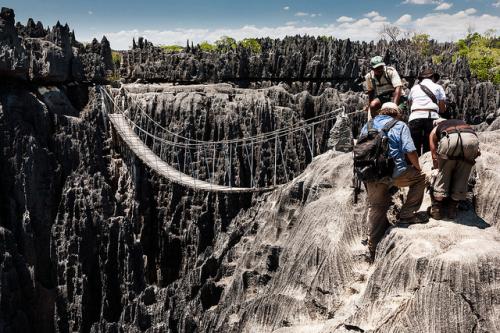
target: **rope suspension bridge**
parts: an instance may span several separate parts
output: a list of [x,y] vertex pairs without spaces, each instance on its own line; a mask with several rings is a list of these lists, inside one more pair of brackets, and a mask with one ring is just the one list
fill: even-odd
[[175,133],[161,124],[145,111],[138,102],[135,108],[121,107],[104,87],[99,87],[103,108],[116,132],[130,150],[150,168],[163,177],[174,183],[197,190],[227,193],[260,192],[269,191],[289,181],[302,172],[315,155],[322,152],[315,138],[317,129],[329,131],[333,125],[337,116],[345,113],[345,108],[340,108],[308,119],[291,126],[247,137],[214,141],[205,141],[189,138],[179,133]]

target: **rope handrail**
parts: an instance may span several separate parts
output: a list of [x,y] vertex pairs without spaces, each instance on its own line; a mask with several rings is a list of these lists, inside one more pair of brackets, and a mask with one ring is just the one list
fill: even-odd
[[[146,112],[144,110],[140,104],[136,102],[136,104],[140,109],[142,113],[146,115],[146,117],[163,130],[172,135],[178,137],[182,138],[183,140],[195,142],[200,143],[204,143],[208,141],[206,141],[188,138],[177,133],[175,133],[164,127],[156,121]],[[342,110],[345,111],[345,107],[343,106],[326,113],[318,115],[314,117],[305,120],[306,122],[318,119],[322,117],[329,116],[337,113]],[[276,133],[281,131],[285,131],[290,127],[276,130],[269,132],[259,134],[251,138],[257,138],[270,136],[268,137],[275,137]],[[237,138],[239,139],[223,140],[218,141],[226,141],[229,143],[234,143],[238,140],[246,141],[245,138]]]
[[[130,122],[140,131],[153,139],[159,142],[164,143],[172,147],[188,149],[189,148],[195,148],[217,146],[223,145],[234,144],[233,142],[209,141],[199,144],[180,143],[167,140],[164,139],[152,134],[138,125],[129,118],[125,116],[129,122]],[[308,124],[300,127],[293,128],[288,132],[284,134],[280,135],[276,135],[268,139],[254,140],[249,139],[238,143],[243,143],[243,147],[244,146],[250,143],[253,144],[261,143],[265,142],[286,136],[293,133],[304,130],[315,125],[323,123],[325,121],[316,121],[318,122]]]
[[[254,136],[235,139],[212,141],[205,141],[188,138],[172,132],[164,127],[148,115],[140,105],[136,104],[139,108],[142,114],[143,114],[156,126],[166,132],[187,142],[184,143],[180,146],[191,146],[198,147],[207,145],[234,144],[243,143],[245,144],[249,142],[259,143],[273,139],[277,136],[282,137],[287,135],[314,125],[316,125],[332,119],[338,112],[345,109],[345,107],[338,108],[329,112],[307,119],[305,124],[297,127],[293,126],[283,128],[269,132],[264,133]],[[117,109],[132,123],[137,126],[137,124],[117,105],[113,99],[105,89],[103,89],[105,93],[109,98]],[[162,139],[162,142],[173,145],[179,145],[178,142]],[[322,117],[329,117],[315,122],[311,122],[309,121],[322,118]],[[142,129],[142,131],[147,132]]]

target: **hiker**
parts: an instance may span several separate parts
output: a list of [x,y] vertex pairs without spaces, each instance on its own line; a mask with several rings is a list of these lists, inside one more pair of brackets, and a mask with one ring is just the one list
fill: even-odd
[[430,215],[435,219],[441,219],[446,216],[451,219],[455,219],[458,203],[466,198],[468,182],[469,177],[476,158],[480,155],[479,145],[479,141],[475,132],[465,121],[456,119],[448,120],[440,118],[434,122],[435,126],[429,135],[430,148],[433,161],[433,168],[438,170],[433,178],[430,189],[432,204],[430,210]]
[[369,98],[368,119],[370,119],[376,116],[378,111],[385,102],[392,102],[399,105],[402,94],[402,87],[403,85],[399,75],[395,68],[386,65],[381,56],[375,56],[370,61],[371,71],[365,76],[367,93]]
[[436,83],[439,79],[439,75],[431,69],[424,69],[419,75],[419,83],[413,86],[408,96],[408,99],[411,106],[411,113],[409,117],[409,124],[410,132],[419,156],[429,150],[429,135],[433,128],[433,121],[439,118],[439,114],[444,114],[446,107],[445,103],[446,97],[443,87]]
[[[426,179],[420,168],[418,157],[407,125],[398,119],[401,115],[401,111],[397,105],[391,102],[383,103],[379,114],[364,126],[357,144],[354,149],[354,164],[356,175],[364,181],[367,190],[368,210],[368,247],[370,254],[370,260],[373,261],[377,245],[390,225],[387,216],[387,211],[392,203],[389,190],[392,185],[399,187],[409,187],[408,194],[399,214],[399,224],[423,223],[428,221],[428,215],[418,211],[422,203],[426,184]],[[363,150],[370,146],[370,133],[382,133],[386,138],[387,153],[386,160],[391,162],[385,162],[378,157],[376,167],[369,163],[362,161]],[[379,172],[380,166],[384,166],[385,171]],[[375,151],[379,152],[380,148],[375,147]],[[378,168],[373,174],[372,168]],[[407,158],[411,165],[406,163]]]

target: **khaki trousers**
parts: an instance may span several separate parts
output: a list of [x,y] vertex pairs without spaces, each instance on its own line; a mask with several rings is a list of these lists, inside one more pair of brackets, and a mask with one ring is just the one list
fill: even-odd
[[432,184],[433,192],[433,196],[439,201],[443,200],[450,197],[455,201],[466,200],[468,181],[472,168],[473,164],[462,160],[450,160],[445,157],[457,157],[462,156],[469,161],[474,161],[478,155],[479,147],[479,141],[476,135],[469,133],[461,133],[460,136],[456,133],[452,133],[440,140],[437,151],[438,153],[438,172],[435,177]]
[[409,187],[408,195],[400,211],[400,218],[411,218],[414,213],[418,211],[422,203],[426,184],[426,179],[424,174],[411,166],[403,174],[396,178],[391,182],[372,182],[366,183],[367,190],[368,210],[368,246],[371,252],[375,252],[376,247],[384,235],[390,224],[387,218],[387,212],[392,203],[391,197],[389,191],[390,186],[394,185],[398,187]]

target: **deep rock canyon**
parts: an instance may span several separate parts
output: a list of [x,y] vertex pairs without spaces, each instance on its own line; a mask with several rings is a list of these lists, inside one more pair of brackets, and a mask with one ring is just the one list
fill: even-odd
[[[407,51],[407,41],[367,43],[306,37],[290,37],[283,40],[260,39],[262,54],[254,54],[246,49],[209,53],[193,48],[180,53],[166,53],[143,39],[122,54],[121,68],[114,68],[107,38],[86,45],[79,43],[67,25],[56,24],[51,30],[30,19],[25,26],[15,22],[13,10],[2,8],[0,16],[0,333],[29,332],[277,332],[500,332],[500,169],[499,87],[471,77],[466,60],[452,61],[453,45],[433,43],[431,47],[445,55],[436,69],[440,71],[452,116],[466,119],[481,130],[482,153],[470,181],[470,200],[464,204],[457,222],[432,220],[424,225],[391,228],[380,245],[373,266],[363,259],[366,209],[363,192],[358,203],[352,202],[352,161],[347,147],[365,120],[361,114],[353,117],[341,116],[314,132],[318,155],[313,159],[292,158],[294,180],[271,192],[259,194],[224,194],[208,193],[176,185],[152,172],[118,140],[104,110],[99,86],[107,84],[113,72],[121,75],[121,88],[108,88],[116,102],[143,106],[146,112],[172,130],[202,140],[227,139],[274,130],[344,106],[347,114],[363,109],[366,98],[359,83],[371,54],[381,54],[401,72],[410,87],[419,69],[432,60]],[[259,171],[263,179],[269,165],[264,155]],[[303,145],[295,145],[292,151],[301,157]],[[404,192],[395,194],[396,212]],[[428,171],[428,156],[421,159]],[[233,177],[245,176],[236,168]]]

